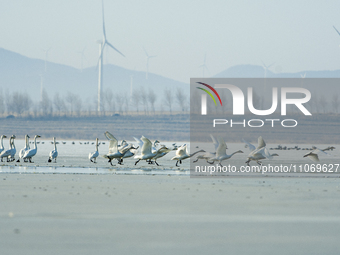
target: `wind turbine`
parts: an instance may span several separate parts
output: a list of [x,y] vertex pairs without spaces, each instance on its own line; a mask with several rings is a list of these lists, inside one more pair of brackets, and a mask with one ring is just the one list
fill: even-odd
[[99,54],[98,69],[99,73],[98,78],[98,106],[97,111],[100,112],[101,110],[101,96],[102,92],[103,76],[103,72],[102,68],[103,64],[103,58],[105,45],[110,47],[114,50],[120,54],[125,57],[126,56],[117,49],[109,42],[108,41],[106,37],[105,25],[104,14],[104,5],[103,0],[102,1],[102,9],[103,27],[103,38],[104,39],[96,41],[99,43]]
[[155,56],[150,56],[147,52],[143,46],[143,49],[146,55],[146,79],[148,79],[149,67],[149,59],[152,58],[157,57]]
[[198,67],[201,68],[202,68],[203,76],[204,79],[204,74],[205,68],[208,72],[208,69],[206,65],[206,55],[205,53],[204,60],[203,64]]
[[302,74],[300,74],[301,78],[302,78],[301,87],[303,87],[303,82],[306,77],[306,73]]
[[264,72],[264,78],[268,77],[267,76],[267,71],[270,67],[274,65],[276,63],[273,63],[268,66],[262,61],[261,61],[263,65],[262,68],[263,66]]
[[[340,32],[336,29],[334,25],[333,26],[333,27],[338,34],[340,35]],[[339,44],[339,46],[340,46],[340,45]]]

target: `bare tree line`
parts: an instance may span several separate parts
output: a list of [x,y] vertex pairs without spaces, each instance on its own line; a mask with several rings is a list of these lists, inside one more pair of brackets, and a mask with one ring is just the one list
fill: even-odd
[[33,117],[73,116],[75,117],[97,115],[127,114],[131,113],[149,115],[159,113],[163,113],[166,109],[171,115],[176,104],[177,111],[186,112],[189,110],[189,98],[181,89],[173,90],[168,88],[163,91],[163,94],[159,94],[150,89],[146,91],[141,88],[134,90],[131,96],[125,94],[121,95],[115,94],[111,89],[107,88],[102,95],[101,105],[103,109],[101,113],[96,112],[97,101],[95,97],[83,99],[78,95],[68,91],[64,96],[57,93],[51,96],[43,89],[40,101],[35,103],[27,92],[16,92],[4,94],[0,87],[0,115],[32,116]]

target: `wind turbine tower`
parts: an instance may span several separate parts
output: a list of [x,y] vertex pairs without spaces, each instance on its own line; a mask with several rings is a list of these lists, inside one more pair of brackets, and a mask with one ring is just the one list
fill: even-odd
[[202,76],[204,79],[205,75],[204,77],[204,71],[207,70],[208,72],[208,69],[206,63],[206,55],[205,53],[204,60],[203,64],[198,67],[201,68],[202,68],[203,76]]
[[98,75],[98,104],[97,111],[100,112],[101,110],[101,104],[103,79],[103,60],[104,50],[106,46],[109,46],[110,47],[121,55],[125,57],[123,53],[122,53],[118,50],[109,42],[108,41],[106,37],[105,25],[104,14],[104,5],[103,0],[102,1],[102,8],[103,28],[103,39],[100,41],[96,41],[100,44],[99,47],[99,53],[98,70],[99,74]]
[[149,59],[152,58],[157,57],[155,56],[150,56],[147,52],[143,46],[144,51],[146,55],[146,79],[148,79],[149,67]]

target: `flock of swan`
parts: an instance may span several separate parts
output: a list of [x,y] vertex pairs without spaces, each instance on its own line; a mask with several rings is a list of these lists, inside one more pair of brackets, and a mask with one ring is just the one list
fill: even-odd
[[[104,134],[109,142],[109,149],[108,153],[103,155],[112,166],[113,160],[117,160],[119,165],[123,165],[123,160],[127,158],[132,158],[136,159],[135,164],[136,166],[141,160],[145,160],[149,164],[155,164],[159,166],[157,160],[172,151],[176,151],[175,156],[170,159],[176,161],[176,167],[179,167],[183,160],[190,158],[198,154],[193,162],[200,160],[204,160],[211,165],[217,162],[222,167],[222,161],[230,159],[233,155],[244,152],[241,150],[235,151],[229,155],[226,153],[227,149],[227,145],[223,138],[214,139],[216,138],[210,134],[214,147],[214,152],[207,152],[202,149],[190,154],[186,143],[178,147],[175,143],[170,146],[163,145],[157,140],[153,143],[143,135],[140,139],[134,137],[137,145],[122,140],[120,145],[118,141],[110,132],[106,131]],[[270,154],[261,135],[258,139],[258,143],[257,147],[250,143],[244,140],[243,141],[250,152],[245,163],[249,166],[250,161],[254,161],[260,165],[263,164],[261,160],[270,159],[279,154]],[[30,149],[29,135],[25,135],[25,147],[19,151],[19,159],[15,162],[20,162],[21,158],[25,162],[33,163],[32,159],[37,153],[37,139],[39,135],[34,135],[34,148]],[[0,145],[0,158],[2,163],[5,157],[8,163],[15,161],[16,150],[14,142],[16,136],[12,135],[9,139],[9,149],[5,150],[3,144],[3,139],[7,137],[2,134]],[[322,150],[316,148],[303,156],[317,162],[320,154],[326,154],[326,150],[334,149],[334,147],[329,147]],[[56,162],[58,155],[56,138],[53,136],[53,142],[54,148],[49,154],[48,162]],[[96,150],[90,153],[88,157],[91,162],[95,163],[99,154],[98,147],[100,141],[96,138],[95,146]]]

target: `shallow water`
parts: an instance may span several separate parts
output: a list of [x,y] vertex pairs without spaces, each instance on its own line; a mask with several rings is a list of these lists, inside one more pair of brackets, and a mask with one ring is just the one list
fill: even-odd
[[[37,155],[33,159],[34,163],[16,162],[4,162],[0,163],[0,173],[46,173],[79,174],[122,174],[145,175],[190,175],[190,164],[195,158],[184,160],[179,168],[175,166],[176,162],[170,159],[175,156],[175,151],[171,151],[165,156],[157,160],[159,166],[154,164],[150,165],[144,161],[141,161],[135,166],[135,159],[131,158],[124,159],[123,165],[119,165],[115,159],[112,167],[102,155],[108,153],[108,144],[107,140],[101,140],[106,143],[99,146],[99,156],[96,164],[89,161],[88,154],[96,149],[92,141],[75,141],[74,145],[71,141],[66,141],[66,145],[61,143],[57,145],[58,153],[57,163],[47,163],[49,152],[54,148],[50,140],[39,140]],[[290,150],[269,150],[271,154],[276,153],[280,155],[270,160],[264,160],[262,164],[266,165],[270,164],[274,166],[285,165],[310,165],[316,163],[302,156],[309,151],[292,149]],[[224,166],[235,166],[239,169],[241,166],[245,166],[245,162],[249,152],[243,143],[228,143],[228,148],[227,153],[230,154],[237,150],[242,150],[244,153],[235,154],[232,158],[222,162]],[[330,144],[320,144],[316,147],[322,149],[332,145],[337,148],[329,153],[329,155],[321,158],[319,164],[340,164],[340,152],[338,145]],[[193,148],[191,152],[201,149],[208,151],[213,151],[213,146],[211,142],[200,146],[200,148]],[[17,160],[20,149],[24,147],[24,140],[16,139],[15,143],[17,150],[16,158]],[[301,148],[311,148],[313,144],[305,144],[303,145],[297,145]],[[267,148],[275,148],[278,144],[267,144]],[[281,144],[290,147],[294,147],[298,144]],[[247,175],[239,172],[233,174],[239,176]],[[4,142],[6,149],[8,146],[8,142],[6,139]],[[259,176],[264,175],[254,173],[250,176]],[[336,175],[340,174],[340,168],[337,172],[331,173]],[[172,143],[162,143],[170,147]],[[316,176],[316,173],[309,173],[309,175]],[[253,161],[250,165],[257,165]],[[177,142],[177,146],[183,143]],[[197,163],[202,164],[202,160]],[[277,176],[277,172],[272,174]],[[29,144],[33,148],[33,144]]]

